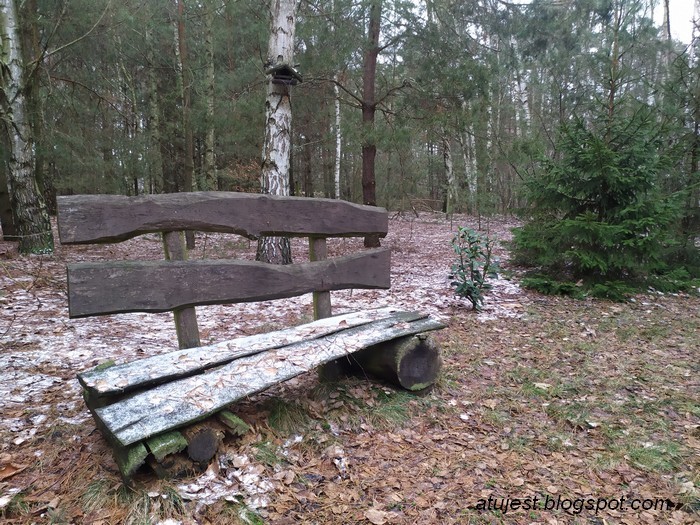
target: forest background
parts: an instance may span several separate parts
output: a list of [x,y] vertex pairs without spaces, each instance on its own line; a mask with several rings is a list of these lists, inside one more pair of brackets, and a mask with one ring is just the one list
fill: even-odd
[[[657,225],[672,252],[656,255],[686,260],[697,250],[700,89],[696,41],[688,45],[672,39],[668,2],[612,0],[537,1],[526,4],[498,1],[317,0],[301,2],[296,22],[295,62],[305,81],[292,88],[293,120],[290,186],[294,195],[337,197],[402,210],[432,209],[485,216],[497,213],[544,211],[558,220],[595,214],[594,222],[617,221],[601,208],[620,206],[629,213],[630,200],[599,204],[610,188],[606,177],[611,168],[620,172],[619,193],[633,195],[635,235],[653,237],[649,224]],[[98,1],[51,2],[30,0],[17,4],[15,25],[22,52],[13,59],[8,17],[3,17],[3,168],[0,183],[0,217],[5,238],[20,238],[20,250],[39,252],[51,249],[50,229],[39,215],[54,212],[57,194],[102,193],[137,194],[197,190],[259,191],[270,11],[266,4],[251,0],[205,0],[200,2]],[[575,149],[584,138],[601,137],[615,159],[606,165],[580,165]],[[28,140],[36,160],[24,181],[13,181],[11,143],[17,135]],[[553,191],[554,201],[576,198],[574,209],[563,209],[532,189],[532,182]],[[19,95],[25,97],[26,125],[20,133],[13,104]],[[35,187],[40,195],[35,205],[19,195],[23,187]],[[370,175],[363,163],[363,149],[377,149]],[[556,186],[571,176],[582,184],[574,189]],[[528,240],[520,246],[527,257],[537,259]],[[377,56],[376,71],[367,68],[370,55]],[[11,73],[19,60],[22,75]],[[368,179],[375,195],[367,197]],[[628,241],[608,240],[611,247]]]

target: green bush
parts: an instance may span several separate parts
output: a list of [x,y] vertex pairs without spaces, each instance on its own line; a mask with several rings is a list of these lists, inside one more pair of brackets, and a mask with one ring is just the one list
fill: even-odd
[[452,285],[455,289],[456,294],[469,300],[474,310],[481,311],[483,300],[483,293],[491,288],[490,284],[486,282],[487,278],[496,276],[497,268],[497,263],[492,257],[493,239],[480,234],[473,230],[465,227],[460,227],[452,240],[452,246],[458,258],[452,266]]

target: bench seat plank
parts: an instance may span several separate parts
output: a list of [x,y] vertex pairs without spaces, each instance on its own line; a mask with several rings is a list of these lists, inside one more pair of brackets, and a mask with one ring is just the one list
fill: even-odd
[[269,300],[296,296],[311,292],[358,288],[379,288],[386,289],[390,287],[390,250],[384,247],[328,260],[281,265],[253,261],[231,260],[145,261],[128,261],[68,264],[69,314],[71,318],[132,312],[162,312],[191,306]]
[[194,230],[238,234],[253,239],[266,235],[295,236],[362,236],[373,233],[383,236],[388,232],[388,216],[386,210],[378,207],[361,205],[333,199],[289,197],[232,192],[184,192],[133,197],[114,195],[91,195],[61,196],[57,197],[59,234],[62,244],[77,244],[119,242],[141,234],[165,231]]
[[365,347],[402,336],[443,328],[443,324],[419,314],[404,312],[385,319],[345,330],[314,340],[301,342],[236,360],[220,368],[194,376],[164,384],[110,405],[95,409],[95,416],[114,442],[127,446],[158,434],[207,417],[231,403],[246,396],[263,390],[272,385],[304,373],[320,365],[350,354]]
[[325,336],[335,332],[389,317],[398,312],[397,308],[388,307],[379,309],[362,311],[340,315],[277,331],[237,338],[206,346],[179,350],[101,369],[84,372],[78,375],[79,381],[93,399],[121,395],[134,390],[190,376],[216,366],[221,366],[241,357],[299,342]]

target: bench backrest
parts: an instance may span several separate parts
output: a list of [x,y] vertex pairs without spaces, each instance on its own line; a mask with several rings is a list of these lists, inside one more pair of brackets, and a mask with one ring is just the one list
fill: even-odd
[[[146,233],[163,232],[165,261],[112,261],[71,264],[67,267],[69,308],[71,318],[131,312],[153,312],[174,311],[180,348],[200,346],[194,307],[198,305],[223,304],[274,299],[314,293],[314,318],[331,316],[329,291],[353,288],[390,288],[390,253],[388,249],[374,249],[327,260],[326,238],[374,235],[385,236],[388,230],[387,210],[337,200],[224,192],[192,192],[131,197],[111,195],[58,196],[58,225],[61,244],[85,244],[118,242]],[[297,237],[309,237],[310,261],[283,266],[240,260],[188,260],[182,233],[186,230],[231,233],[255,239],[262,235]]]

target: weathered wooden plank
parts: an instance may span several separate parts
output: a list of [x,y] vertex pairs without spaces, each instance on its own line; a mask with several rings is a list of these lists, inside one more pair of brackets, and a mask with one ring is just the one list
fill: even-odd
[[[224,365],[238,358],[295,343],[321,337],[349,328],[388,318],[400,312],[396,308],[387,307],[379,309],[355,312],[341,315],[282,330],[238,338],[214,344],[191,349],[183,349],[130,362],[87,371],[78,375],[78,379],[90,398],[95,400],[124,394],[142,388],[193,375],[214,367]],[[95,406],[104,406],[96,402]]]
[[277,196],[229,192],[189,192],[132,197],[109,195],[58,196],[58,222],[60,239],[63,244],[74,244],[122,241],[141,234],[162,231],[195,230],[238,234],[255,239],[261,235],[306,236],[361,236],[372,232],[384,236],[388,230],[388,215],[385,209],[372,206],[359,205],[340,200]]
[[[173,311],[179,349],[192,348],[201,346],[195,307],[177,309]],[[163,235],[163,245],[166,259],[180,261],[187,260],[187,249],[184,232],[180,231],[178,232],[165,232]]]
[[312,292],[353,288],[390,288],[390,250],[376,249],[328,260],[287,265],[277,265],[251,261],[233,260],[160,261],[127,261],[68,264],[69,313],[71,318],[131,312],[159,312],[199,305],[257,301],[290,297]]
[[109,432],[112,439],[127,445],[204,418],[240,398],[263,390],[272,385],[299,375],[322,364],[352,353],[365,347],[398,337],[443,328],[443,324],[415,313],[405,313],[393,317],[339,332],[311,341],[305,341],[251,356],[240,358],[222,367],[205,373],[162,385],[105,407],[98,408],[95,412]]

